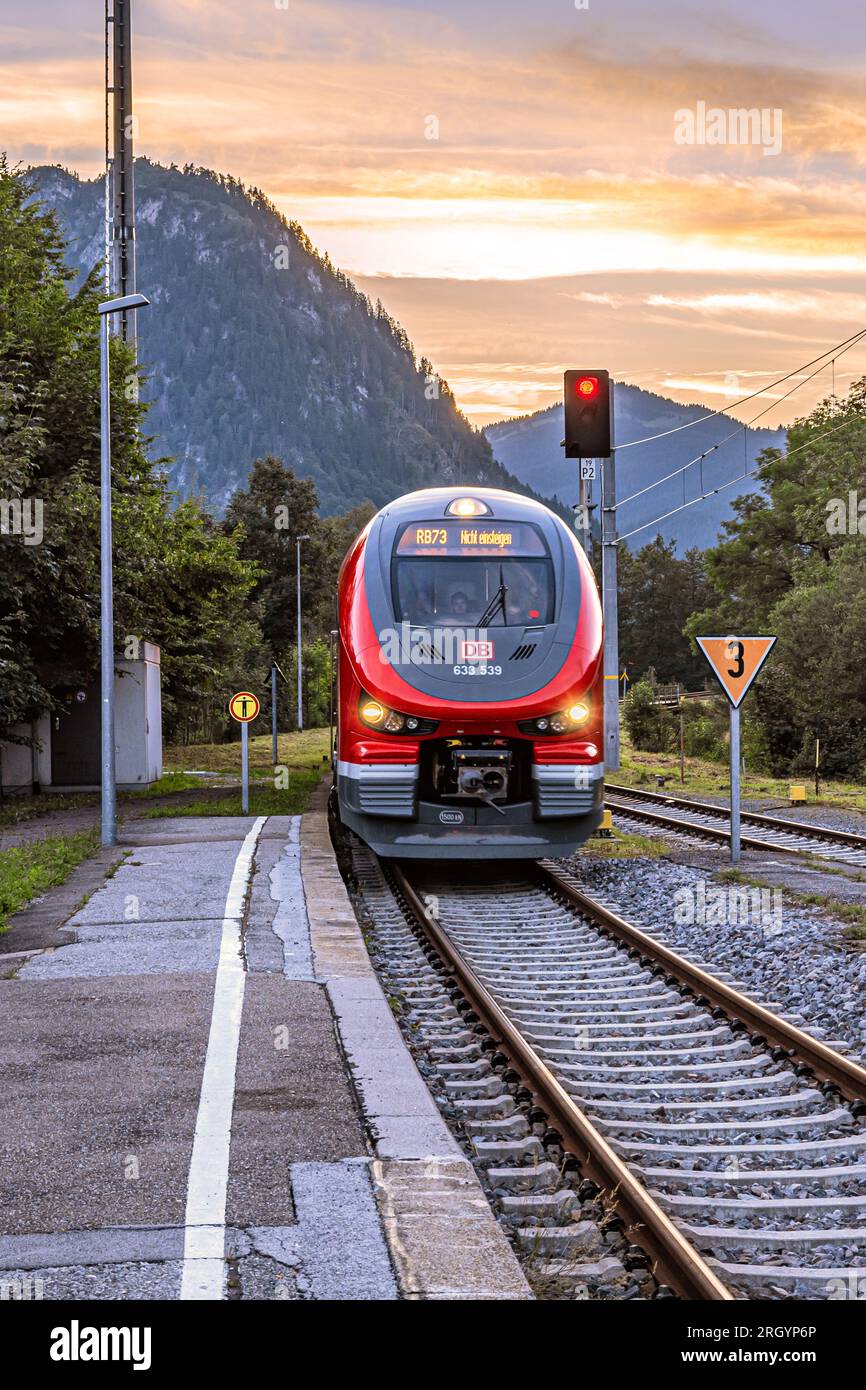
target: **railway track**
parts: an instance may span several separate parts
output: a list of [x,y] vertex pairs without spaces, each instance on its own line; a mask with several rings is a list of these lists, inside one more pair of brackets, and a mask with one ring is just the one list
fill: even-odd
[[[741,812],[741,847],[764,852],[810,854],[857,868],[866,868],[866,836],[820,826],[806,825],[789,819],[750,812]],[[727,844],[730,839],[728,827],[729,813],[726,808],[683,798],[606,783],[605,803],[608,808],[638,825],[648,823],[693,838]]]
[[[515,1232],[522,1244],[560,1253],[550,1266],[567,1276],[570,1248],[580,1250],[584,1201],[611,1207],[601,1222],[620,1221],[627,1263],[641,1250],[660,1284],[689,1299],[861,1297],[866,1278],[866,1071],[656,942],[581,891],[570,875],[550,862],[503,880],[437,875],[434,867],[379,862],[364,846],[354,846],[354,872],[393,981],[464,1116],[465,1130],[494,1187],[525,1223]],[[577,1168],[576,1192],[558,1187]]]

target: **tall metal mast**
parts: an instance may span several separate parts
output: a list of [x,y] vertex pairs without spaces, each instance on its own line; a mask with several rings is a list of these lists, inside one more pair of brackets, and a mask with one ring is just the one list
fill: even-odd
[[[115,296],[122,298],[136,293],[136,265],[133,145],[134,122],[132,96],[131,0],[107,0],[106,23],[112,25],[113,81],[110,90],[114,97],[113,106],[111,176],[113,288]],[[135,311],[122,313],[120,317],[120,333],[123,338],[135,345]]]

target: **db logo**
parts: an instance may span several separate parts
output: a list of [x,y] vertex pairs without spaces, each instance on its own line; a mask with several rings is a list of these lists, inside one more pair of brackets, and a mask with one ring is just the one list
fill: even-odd
[[490,640],[472,640],[470,641],[462,641],[460,645],[460,654],[461,660],[492,660],[494,656],[494,642]]

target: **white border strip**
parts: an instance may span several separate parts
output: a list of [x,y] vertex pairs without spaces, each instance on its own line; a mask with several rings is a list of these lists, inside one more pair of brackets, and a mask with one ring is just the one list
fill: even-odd
[[225,1262],[225,1217],[236,1069],[246,976],[242,957],[241,924],[256,843],[267,818],[259,816],[246,837],[236,859],[225,904],[209,1034],[188,1179],[182,1278],[180,1296],[181,1300],[221,1300],[224,1296]]

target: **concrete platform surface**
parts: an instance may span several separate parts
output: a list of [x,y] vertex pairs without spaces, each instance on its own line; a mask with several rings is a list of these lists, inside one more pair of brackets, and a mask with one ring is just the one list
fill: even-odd
[[0,1097],[0,1294],[53,1299],[442,1299],[531,1297],[515,1257],[408,1052],[372,968],[334,857],[323,812],[299,818],[181,818],[128,824],[120,853],[101,856],[102,884],[87,879],[90,896],[66,921],[43,910],[38,932],[7,955],[0,976],[0,1061],[5,1081]]

